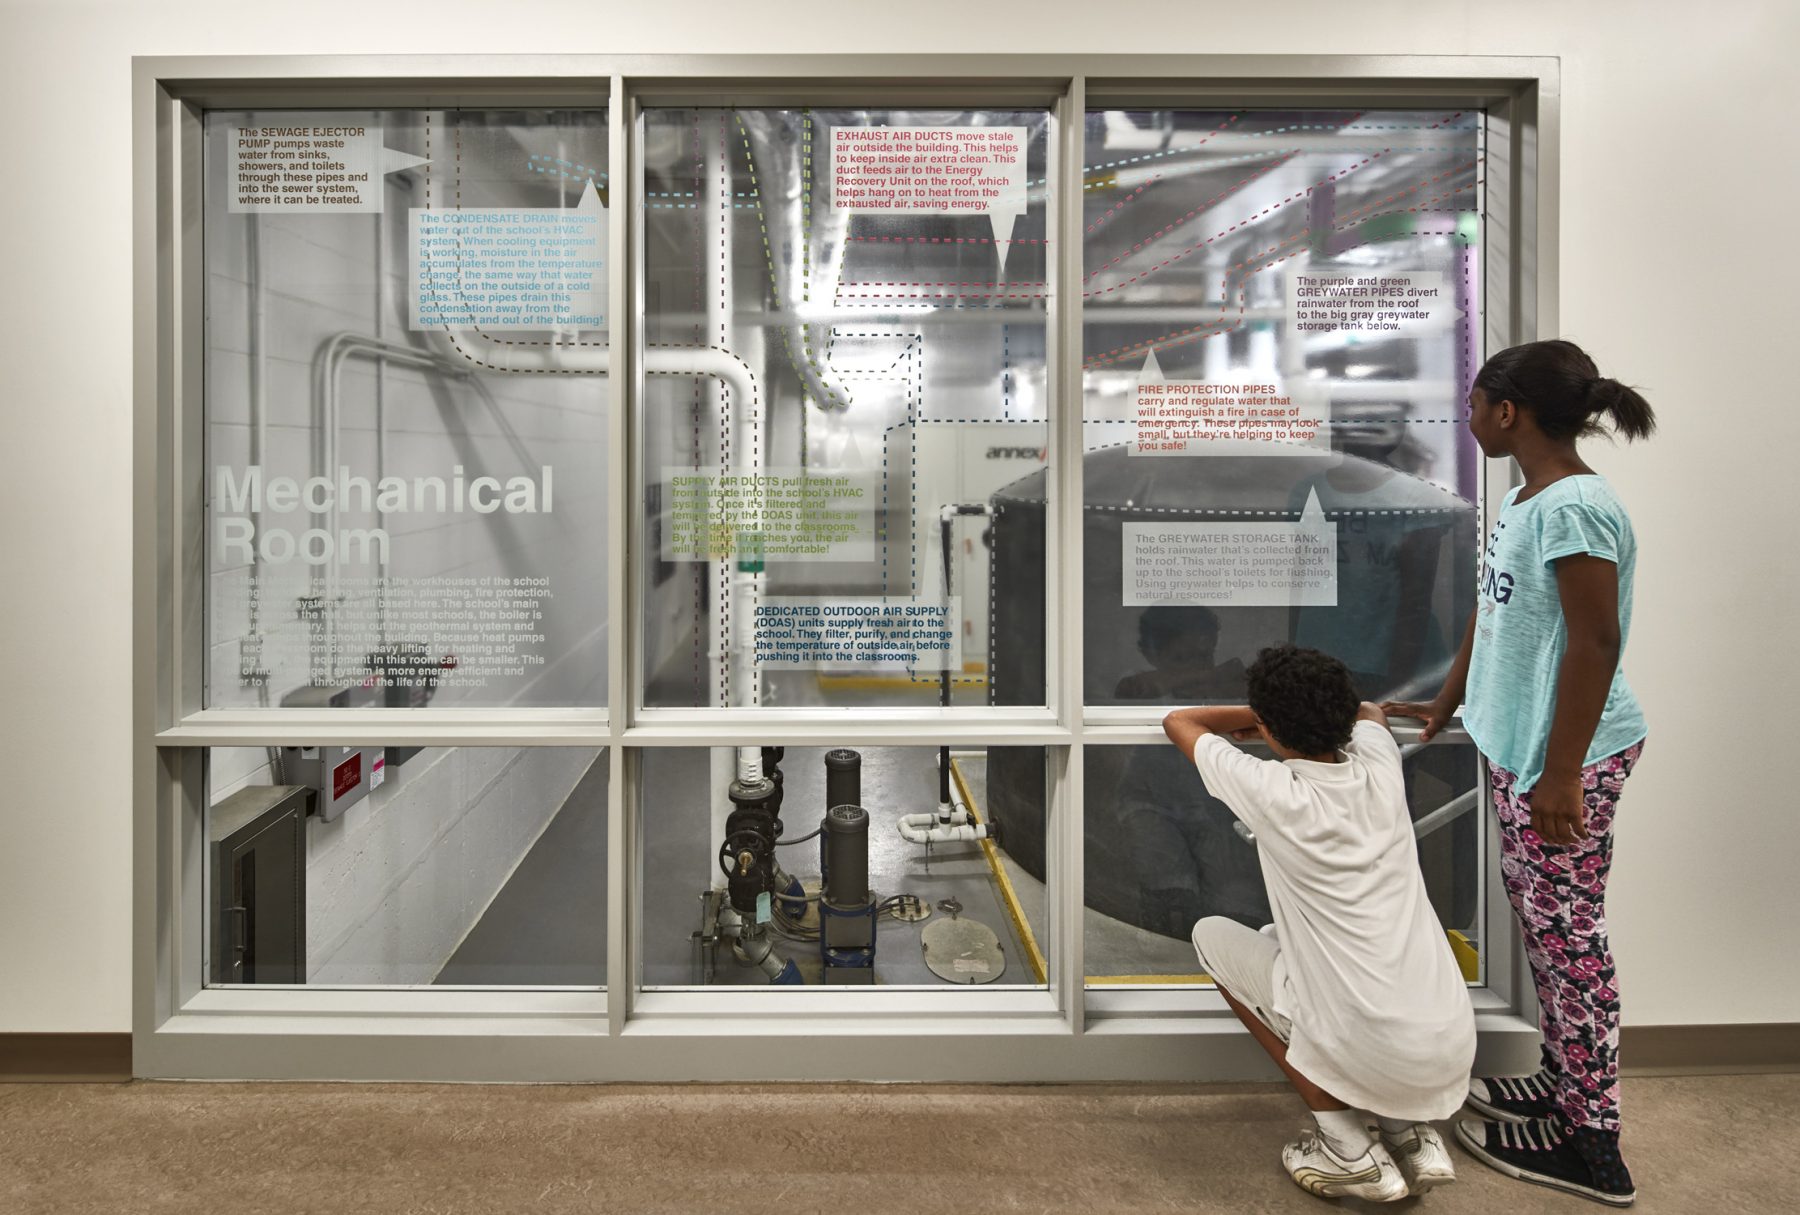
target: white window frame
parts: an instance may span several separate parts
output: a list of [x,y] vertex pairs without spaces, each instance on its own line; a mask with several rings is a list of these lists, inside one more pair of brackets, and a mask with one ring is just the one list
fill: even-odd
[[[1159,710],[1082,706],[1081,552],[1053,537],[1080,535],[1082,475],[1081,450],[1081,208],[1083,116],[1089,108],[1239,106],[1470,106],[1488,116],[1484,339],[1489,351],[1556,332],[1559,64],[1553,58],[1264,55],[982,55],[138,57],[134,61],[134,664],[133,668],[134,1070],[142,1077],[422,1080],[958,1079],[978,1081],[1236,1079],[1267,1076],[1267,1062],[1212,989],[1089,989],[1083,980],[1082,779],[1085,747],[1162,742]],[[1047,317],[1052,469],[1058,496],[1051,518],[1049,701],[1044,707],[874,711],[847,724],[842,711],[635,710],[642,506],[635,427],[639,397],[637,275],[609,274],[612,357],[609,494],[608,709],[210,710],[202,708],[204,576],[201,483],[203,333],[200,187],[201,113],[214,108],[609,106],[611,181],[635,183],[641,105],[861,105],[1048,106],[1055,118],[1050,222],[1056,247]],[[636,906],[642,883],[636,757],[648,746],[936,745],[950,737],[960,746],[1041,745],[1049,758],[1047,989],[641,992]],[[207,989],[201,983],[202,749],[280,744],[593,747],[609,756],[607,988],[603,991]],[[1484,984],[1475,990],[1483,1066],[1529,1065],[1537,1042],[1532,994],[1496,870],[1492,815],[1484,816]],[[609,264],[634,267],[636,186],[610,222]],[[1483,519],[1515,479],[1510,463],[1488,461]]]

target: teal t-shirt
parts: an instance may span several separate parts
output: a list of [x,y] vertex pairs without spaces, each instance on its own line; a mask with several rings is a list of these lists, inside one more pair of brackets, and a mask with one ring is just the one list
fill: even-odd
[[[1516,791],[1527,792],[1541,775],[1554,711],[1557,679],[1568,639],[1553,565],[1559,558],[1588,553],[1617,565],[1621,652],[1630,630],[1636,545],[1628,515],[1608,483],[1596,474],[1562,478],[1521,504],[1517,487],[1504,500],[1483,555],[1478,585],[1476,630],[1465,694],[1464,723],[1472,739],[1490,762],[1517,775]],[[1648,732],[1642,711],[1621,670],[1616,672],[1584,766],[1621,751],[1642,740]]]

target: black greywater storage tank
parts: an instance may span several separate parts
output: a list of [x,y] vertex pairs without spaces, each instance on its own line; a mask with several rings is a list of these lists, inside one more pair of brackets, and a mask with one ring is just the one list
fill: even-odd
[[[1428,482],[1361,457],[1338,452],[1275,455],[1227,454],[1223,446],[1207,456],[1137,457],[1120,446],[1087,453],[1084,468],[1084,698],[1088,705],[1159,705],[1243,702],[1245,669],[1263,646],[1291,641],[1335,653],[1350,666],[1364,699],[1435,694],[1473,602],[1476,513],[1472,503]],[[1230,811],[1204,791],[1196,774],[1172,746],[1086,748],[1086,902],[1092,909],[1152,931],[1184,939],[1198,917],[1224,914],[1259,927],[1270,919],[1255,850],[1232,831]],[[1123,525],[1295,521],[1313,493],[1338,535],[1339,607],[1294,609],[1286,606],[1125,606]],[[1043,704],[1045,699],[1046,469],[1000,490],[993,500],[993,616],[991,702],[1000,705]],[[989,750],[988,798],[1008,854],[1040,880],[1045,866],[1045,779],[1041,749],[995,747]]]

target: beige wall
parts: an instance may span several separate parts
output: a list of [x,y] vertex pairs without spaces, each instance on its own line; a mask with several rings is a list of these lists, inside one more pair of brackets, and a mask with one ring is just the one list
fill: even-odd
[[1791,214],[1800,186],[1793,126],[1800,104],[1791,58],[1800,30],[1791,0],[1520,1],[1290,0],[1268,5],[1056,0],[970,5],[957,0],[818,8],[696,0],[677,5],[434,3],[320,0],[301,6],[166,0],[156,3],[8,3],[0,16],[0,161],[7,185],[0,193],[0,337],[7,355],[0,382],[7,426],[0,640],[5,699],[0,711],[0,1031],[122,1031],[129,1028],[130,192],[130,55],[203,53],[1017,51],[1549,54],[1563,57],[1562,331],[1590,346],[1606,371],[1645,387],[1665,422],[1652,444],[1594,453],[1631,504],[1643,547],[1628,668],[1653,720],[1650,748],[1625,804],[1611,911],[1630,1023],[1800,1021],[1800,957],[1787,938],[1799,910],[1800,818],[1785,770],[1788,691],[1800,670],[1790,618],[1798,586],[1786,510],[1799,431],[1789,361],[1799,279]]

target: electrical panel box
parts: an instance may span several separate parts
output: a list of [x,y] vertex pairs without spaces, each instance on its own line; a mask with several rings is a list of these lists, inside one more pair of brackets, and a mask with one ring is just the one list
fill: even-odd
[[304,786],[254,786],[237,791],[212,808],[207,818],[210,870],[208,887],[211,940],[211,984],[263,983],[300,984],[306,981],[305,920],[305,819],[314,793]]
[[289,748],[285,760],[287,778],[316,792],[315,811],[324,822],[334,821],[348,808],[362,800],[385,775],[385,764],[382,749],[333,746]]

